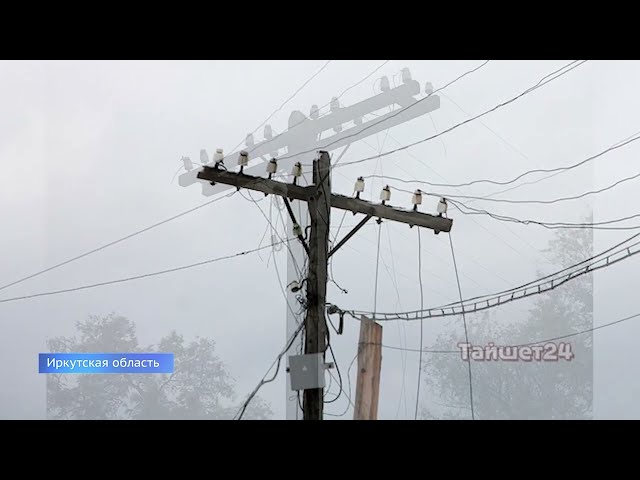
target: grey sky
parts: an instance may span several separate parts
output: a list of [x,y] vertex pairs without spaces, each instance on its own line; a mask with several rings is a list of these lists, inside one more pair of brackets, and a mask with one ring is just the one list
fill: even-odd
[[[200,148],[231,150],[326,61],[0,61],[0,206],[2,263],[0,285],[127,234],[205,201],[198,187],[183,188],[171,180],[184,154],[197,161]],[[36,354],[43,351],[46,337],[71,334],[75,323],[91,314],[120,313],[136,322],[141,345],[154,342],[174,329],[188,337],[212,337],[242,396],[253,388],[285,341],[285,307],[269,251],[254,255],[170,275],[76,293],[0,305],[0,385],[0,418],[44,418],[44,376],[36,373]],[[509,179],[530,168],[551,168],[575,163],[638,131],[640,63],[617,61],[590,61],[547,86],[481,119],[427,143],[379,160],[335,170],[333,188],[348,195],[357,176],[375,173],[438,182],[460,183],[478,178]],[[236,195],[138,237],[0,293],[2,298],[108,280],[190,263],[257,247],[267,224],[255,205]],[[541,252],[551,234],[541,227],[503,224],[485,217],[463,216],[450,209],[464,297],[472,297],[532,280],[538,271],[553,271]],[[524,90],[569,61],[495,61],[443,91],[439,111],[353,145],[344,161],[361,158],[423,138],[469,117],[446,97],[474,115]],[[640,414],[634,393],[640,389],[632,343],[640,327],[632,322],[598,332],[595,337],[595,415],[604,418],[638,418]],[[377,309],[391,311],[419,308],[415,229],[385,221],[383,225]],[[346,295],[329,285],[329,301],[348,308],[373,309],[377,225],[364,228],[334,259],[334,278],[350,292]],[[510,199],[555,198],[599,188],[639,171],[635,143],[597,160],[591,165],[504,195]],[[484,204],[501,214],[552,221],[580,221],[593,204],[595,221],[635,214],[636,180],[587,200],[540,206]],[[312,104],[322,105],[373,70],[382,61],[334,61],[269,122],[277,132],[285,131],[289,113],[296,108],[307,114]],[[595,325],[640,311],[633,297],[640,280],[636,258],[595,274]],[[417,355],[406,353],[405,390],[409,414],[402,403],[403,353],[384,351],[380,418],[409,418],[415,399]],[[422,231],[426,307],[457,299],[447,237]],[[414,79],[439,88],[481,61],[392,61],[340,100],[345,106],[373,95],[375,79],[409,66]],[[358,325],[347,319],[345,334],[332,340],[344,376],[357,348]],[[417,348],[418,325],[385,324],[384,343]],[[260,391],[280,419],[284,415],[284,374]],[[463,330],[458,320],[425,322],[425,347],[442,328]],[[628,236],[630,232],[595,232],[596,253]],[[502,318],[524,315],[531,303],[524,301],[495,311]],[[382,180],[369,180],[364,198],[378,198]],[[391,204],[410,206],[410,197],[394,191]],[[482,195],[498,189],[480,184],[464,191]],[[344,398],[326,408],[331,414],[345,410]],[[276,258],[282,275],[287,271],[284,251]],[[424,210],[435,211],[435,201],[425,200]],[[357,219],[348,214],[344,225],[354,225]],[[333,211],[334,226],[343,214]],[[259,204],[268,211],[269,199]]]

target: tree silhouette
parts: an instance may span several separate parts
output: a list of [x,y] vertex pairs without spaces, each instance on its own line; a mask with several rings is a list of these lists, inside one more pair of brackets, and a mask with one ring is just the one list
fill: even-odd
[[[47,376],[47,417],[54,419],[231,419],[239,408],[232,379],[229,375],[223,362],[215,354],[215,341],[201,337],[187,343],[182,335],[173,332],[161,339],[158,344],[141,348],[137,340],[135,324],[125,317],[112,314],[103,317],[93,316],[77,324],[77,336],[52,338],[47,343],[49,351],[59,353],[120,352],[124,353],[147,352],[165,352],[174,354],[174,374],[103,374],[73,375],[55,374]],[[260,398],[254,398],[243,419],[266,419],[271,417],[272,413],[268,405]]]
[[[589,333],[554,342],[568,342],[575,357],[570,361],[471,361],[475,412],[478,419],[580,419],[592,417],[593,395],[593,335]],[[591,275],[584,275],[549,293],[535,297],[533,308],[522,317],[499,321],[491,309],[482,315],[468,316],[469,342],[474,345],[485,346],[491,341],[496,345],[520,345],[590,329],[593,325],[593,283]],[[426,390],[439,399],[429,402],[431,406],[422,408],[422,416],[427,419],[442,418],[469,419],[470,415],[468,366],[460,354],[429,354],[424,363]],[[593,255],[593,235],[591,230],[561,230],[557,231],[545,252],[553,262],[563,267],[568,267]],[[433,349],[446,350],[456,349],[459,343],[464,341],[459,329],[450,329],[449,333],[439,336]]]

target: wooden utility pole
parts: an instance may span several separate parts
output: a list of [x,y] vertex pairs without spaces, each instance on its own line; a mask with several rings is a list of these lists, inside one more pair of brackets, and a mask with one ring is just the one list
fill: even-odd
[[382,353],[382,326],[374,321],[362,315],[361,319],[359,344],[358,347],[358,370],[356,388],[356,394],[354,416],[354,420],[377,420]]
[[[325,318],[329,233],[331,202],[330,163],[330,158],[328,152],[321,152],[318,160],[313,162],[313,180],[314,194],[308,199],[308,206],[311,222],[311,228],[309,242],[310,257],[309,262],[309,272],[307,282],[307,313],[305,321],[305,354],[322,353],[326,350],[326,323]],[[310,389],[304,391],[303,413],[304,419],[319,420],[323,419],[323,397],[324,389]]]
[[[295,163],[310,164],[315,157],[315,152],[322,150],[330,152],[340,148],[347,148],[353,143],[423,116],[440,108],[440,98],[433,93],[433,87],[429,82],[425,86],[424,92],[427,96],[419,100],[415,97],[422,92],[421,84],[410,77],[409,69],[403,69],[402,84],[393,88],[381,87],[389,82],[387,77],[382,77],[380,92],[371,97],[349,106],[341,105],[338,98],[332,101],[330,112],[320,116],[315,115],[313,106],[308,117],[298,110],[290,113],[287,131],[274,136],[270,125],[264,126],[264,140],[255,142],[252,134],[248,135],[245,144],[252,160],[251,164],[243,170],[246,175],[261,175],[269,156],[277,157],[286,150],[286,158],[278,162],[279,172],[288,174]],[[184,187],[201,183],[203,196],[212,196],[229,189],[230,185],[218,182],[214,186],[198,177],[199,169],[191,169],[179,177],[179,184]],[[287,284],[299,279],[299,270],[305,251],[299,243],[289,242],[285,251],[289,251],[287,266]],[[296,294],[287,291],[286,336],[287,341],[299,325],[299,319],[289,305],[295,303]],[[297,395],[291,395],[290,377],[288,375],[286,389],[286,419],[297,419],[301,417]],[[303,202],[297,209],[298,215],[297,222],[304,231],[308,225],[307,203]],[[389,108],[389,112],[369,120],[366,116],[395,105],[402,108]],[[302,345],[296,340],[290,351],[297,353],[302,350]],[[294,226],[290,217],[286,224],[290,232]],[[239,152],[235,151],[225,157],[235,159]],[[287,354],[287,367],[290,358]]]
[[[207,166],[197,174],[197,178],[218,184],[223,184],[280,196],[287,206],[290,199],[302,201],[307,204],[311,219],[309,236],[305,239],[301,234],[298,237],[309,257],[309,277],[303,280],[306,285],[305,354],[325,353],[326,347],[326,295],[328,259],[372,217],[397,221],[413,226],[428,228],[436,233],[450,231],[452,226],[451,219],[419,212],[405,210],[382,204],[375,204],[359,198],[353,198],[331,193],[331,169],[329,153],[321,150],[318,159],[313,161],[313,184],[309,186],[296,185]],[[336,208],[366,215],[364,219],[357,225],[329,252],[330,208]],[[323,388],[312,388],[304,390],[303,412],[305,420],[321,420],[323,416]],[[377,415],[377,400],[367,402],[367,398],[377,398],[377,392],[369,394],[361,394],[361,403],[366,410],[363,415]],[[371,364],[368,377],[372,377],[377,365],[379,379],[380,357],[377,361],[374,354],[374,359],[366,361]],[[374,339],[369,343],[381,343],[381,328],[369,336]],[[292,208],[286,208],[293,223],[297,224]]]

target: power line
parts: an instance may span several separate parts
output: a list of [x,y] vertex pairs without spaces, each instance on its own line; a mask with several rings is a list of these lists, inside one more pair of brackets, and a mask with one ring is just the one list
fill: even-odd
[[[380,223],[378,234],[377,256],[376,261],[381,260],[394,287],[396,294],[397,301],[396,308],[401,307],[400,298],[396,275],[394,258],[391,240],[388,225],[386,230],[389,243],[389,249],[391,257],[393,276],[380,252],[380,238],[382,225]],[[398,404],[396,411],[396,419],[398,418],[401,405],[404,399],[405,414],[405,418],[408,417],[407,404],[406,379],[406,373],[407,369],[406,356],[405,352],[400,352],[402,365],[402,388],[399,395]],[[365,140],[362,142],[375,151],[379,154],[383,151],[384,144],[390,135],[390,129],[387,129],[381,146],[378,140],[378,134],[376,134],[377,150]],[[417,394],[416,403],[418,403],[420,386],[421,364],[421,358],[418,364],[418,373]],[[376,165],[376,170],[380,167],[380,172],[384,181],[383,167],[379,160]],[[402,345],[403,342],[400,325],[396,324],[398,331],[398,335]],[[404,343],[406,346],[406,327],[402,324],[402,330],[404,333]],[[421,343],[422,341],[422,330],[421,332]],[[395,85],[395,76],[394,78],[394,87]],[[377,279],[376,281],[376,290],[377,288]],[[394,106],[391,106],[392,111]]]
[[[490,230],[484,227],[481,223],[477,222],[471,218],[472,221],[479,227],[484,230],[499,241],[503,243],[516,253],[525,258],[525,254],[523,253],[508,242],[501,236],[497,235]],[[521,237],[507,226],[505,226],[513,235],[519,238],[527,245],[550,264],[553,264],[545,255],[540,253],[534,246],[524,238]],[[447,179],[421,159],[417,157],[408,150],[407,154],[423,166],[434,172],[439,177],[446,181]],[[402,145],[394,136],[390,134],[389,137],[400,146]],[[394,161],[397,167],[406,172],[407,174],[412,175],[412,174],[398,164]],[[436,134],[438,133],[437,129],[435,126],[435,122],[431,122],[433,123]],[[489,270],[493,275],[498,276],[495,272]],[[363,142],[368,146],[373,149],[367,142]],[[466,274],[462,274],[468,278],[469,278]],[[475,264],[479,262],[474,260]],[[475,280],[471,280],[476,284]],[[487,267],[481,267],[485,269]]]
[[[596,190],[592,190],[578,195],[558,198],[550,200],[527,200],[503,199],[489,198],[492,196],[481,196],[459,195],[448,193],[433,193],[422,191],[422,194],[436,198],[457,199],[469,199],[475,201],[486,201],[499,203],[518,204],[553,204],[565,201],[577,200],[592,195],[594,195],[608,191],[623,183],[640,177],[640,172],[638,174],[624,178],[606,187]],[[415,192],[394,186],[393,184],[389,184],[390,187],[400,192],[412,194]],[[469,209],[472,209],[459,201],[457,202]],[[537,223],[533,221],[527,221],[527,223]],[[485,211],[476,209],[475,211],[487,212]],[[507,218],[514,218],[512,217],[504,217]],[[565,224],[565,222],[559,222]]]
[[325,399],[325,404],[326,402],[326,398],[331,392],[331,388],[333,385],[333,376],[331,375],[329,375],[329,380],[328,384],[325,388],[325,391],[323,395],[323,399]]
[[[548,282],[546,283],[550,284],[543,289],[541,284],[537,289],[533,289],[527,293],[528,288],[522,292],[513,292],[511,296],[493,298],[480,302],[474,302],[469,305],[458,305],[447,307],[429,309],[414,318],[405,317],[397,314],[390,314],[387,316],[384,314],[378,314],[386,318],[378,318],[378,321],[401,320],[419,320],[425,318],[432,318],[452,316],[456,316],[462,313],[475,313],[494,308],[498,306],[532,296],[548,292],[557,288],[574,279],[597,270],[611,266],[640,252],[640,250],[630,253],[619,259],[607,261],[608,263],[594,267],[589,266],[584,270],[575,272],[560,280]],[[492,305],[491,301],[496,301]],[[455,311],[457,307],[460,311]],[[521,295],[516,297],[517,293]]]
[[482,182],[491,183],[498,185],[508,185],[524,177],[533,173],[550,173],[559,172],[557,173],[568,171],[574,169],[594,160],[610,152],[623,147],[640,139],[640,136],[635,136],[634,138],[615,144],[608,148],[594,155],[572,165],[565,167],[561,167],[550,169],[539,169],[531,170],[522,174],[507,182],[499,182],[488,180],[480,180],[468,183],[469,185]]
[[[332,403],[338,400],[344,392],[343,386],[343,382],[342,378],[337,359],[334,352],[333,347],[329,341],[328,348],[334,361],[336,367],[336,371],[338,376],[339,392],[332,400],[327,400],[323,403]],[[332,377],[330,374],[330,378]]]
[[[302,277],[302,271],[299,266],[287,241],[283,240],[283,237],[280,236],[272,222],[267,216],[262,209],[258,203],[253,197],[250,190],[248,190],[247,193],[249,197],[248,201],[250,201],[254,203],[275,234],[279,241],[274,244],[284,243],[287,249],[292,257],[295,269],[298,275]],[[241,196],[246,200],[248,199],[241,193]],[[298,240],[297,238],[294,240]]]
[[[560,171],[533,181],[525,182],[509,188],[495,192],[487,196],[494,196],[509,192],[524,186],[537,184],[543,181],[554,177],[563,173],[564,172]],[[620,141],[617,145],[627,141],[627,140],[640,134],[640,131],[638,131],[626,138]]]
[[[165,270],[114,280],[55,291],[44,292],[12,298],[0,299],[0,303],[6,303],[15,301],[74,292],[94,288],[148,278],[175,272],[193,268],[254,253],[264,249],[271,248],[274,244],[264,246],[225,256],[207,260],[200,262]],[[276,243],[283,243],[291,239],[280,242]]]
[[[561,202],[581,199],[588,196],[599,194],[612,189],[621,184],[640,177],[640,173],[631,176],[625,177],[606,187],[601,188],[601,189],[588,191],[578,195],[572,196],[562,197],[550,200],[527,200],[505,199],[491,198],[487,197],[436,193],[425,193],[426,195],[435,197],[458,198],[468,199],[498,203],[521,204],[553,204]],[[404,191],[408,193],[414,193],[405,190]]]
[[[430,287],[426,285],[425,288],[436,294],[445,298],[450,298],[447,294],[434,288]],[[443,282],[448,282],[445,278],[440,276],[433,271],[427,270],[427,271],[431,276],[440,280]],[[359,238],[375,246],[376,242],[370,239],[363,235]],[[399,273],[397,274],[410,281],[415,280],[403,273]],[[384,250],[388,252],[392,255],[393,252],[389,249],[381,247],[381,252]],[[365,256],[362,252],[350,246],[347,247]],[[381,260],[384,266],[386,266],[384,259],[381,254]],[[443,260],[439,258],[437,259],[447,265],[449,265]],[[406,238],[409,238],[400,232],[396,232]]]
[[[347,211],[345,210],[342,217],[337,230],[334,236],[333,241],[336,242],[336,241],[341,229],[347,213]],[[345,155],[351,145],[352,144],[347,144],[338,157],[337,160],[338,161]]]
[[[463,313],[475,313],[527,297],[547,292],[581,276],[613,265],[640,253],[640,248],[632,252],[633,247],[640,245],[640,241],[628,246],[623,245],[640,236],[640,233],[634,235],[615,246],[608,249],[601,253],[559,271],[511,289],[487,295],[478,296],[462,301],[425,309],[406,312],[381,313],[377,312],[374,320],[379,321],[401,320],[410,321],[420,320],[424,318],[433,318],[459,315]],[[359,315],[372,315],[373,312],[337,309],[342,313],[347,313],[355,318]],[[613,257],[620,254],[624,254],[618,258]]]
[[[477,222],[472,218],[471,220],[479,227],[484,230],[492,236],[506,245],[512,250],[524,258],[525,256],[520,250],[514,247],[501,236],[497,235],[490,230],[484,227],[481,223]],[[554,264],[545,255],[540,253],[527,239],[522,237],[506,225],[506,229],[521,240],[545,260],[550,264]],[[432,167],[428,165],[423,161],[411,153],[411,151],[407,149],[407,154],[422,165],[435,173],[439,177],[446,181],[448,180],[445,178]],[[439,137],[444,148],[445,158],[447,157],[445,143],[442,137]],[[435,133],[439,133],[435,124],[435,121],[431,117]],[[407,173],[409,173],[407,170],[401,167],[394,161],[395,165]],[[389,136],[400,146],[403,145],[395,139],[392,135]],[[497,275],[493,272],[494,275]]]
[[[349,91],[362,83],[373,75],[388,63],[390,62],[390,60],[386,60],[380,64],[372,71],[367,75],[354,84],[345,89],[341,94],[336,97],[339,100],[343,96]],[[321,107],[323,108],[331,104],[330,102]]]
[[345,414],[347,413],[349,406],[353,406],[355,412],[355,405],[352,401],[352,395],[350,376],[351,368],[352,368],[362,349],[363,345],[359,343],[356,355],[355,355],[350,363],[350,364],[347,371],[347,380],[349,393],[347,396],[349,403],[345,412]]
[[[255,133],[264,125],[278,112],[296,96],[301,91],[316,77],[333,61],[329,60],[309,78],[289,97],[267,117],[251,134]],[[242,144],[244,140],[243,140],[230,151],[234,151]]]
[[[369,78],[390,61],[386,60],[379,65],[371,72],[363,78],[354,84],[345,89],[336,99],[340,100],[339,99],[350,90],[356,87]],[[302,124],[306,122],[307,118],[305,117],[304,119],[290,126],[287,131],[282,133],[275,136],[271,139],[265,141],[249,150],[248,153],[251,154],[259,146],[264,146],[274,141],[278,138],[286,133],[290,133],[293,129]],[[331,104],[331,101],[318,108],[318,112]],[[321,118],[331,112],[327,112],[323,114],[318,118]],[[241,141],[233,150],[243,143]],[[280,157],[281,159],[285,157]]]
[[460,353],[460,350],[444,350],[422,349],[423,350],[418,349],[414,349],[406,347],[398,346],[383,344],[378,344],[372,343],[369,345],[380,346],[387,349],[394,350],[409,352],[418,353],[422,352],[426,353],[439,354],[445,354]]
[[[234,419],[241,420],[248,406],[263,385],[274,381],[279,372],[282,357],[284,356],[291,347],[296,338],[300,333],[304,326],[304,322],[302,322],[287,342],[283,350],[278,355],[265,374],[254,389],[250,394],[239,411],[234,417]],[[267,380],[264,380],[272,369],[275,364],[276,366],[276,370],[271,378]]]
[[[478,222],[474,221],[474,223],[502,242],[514,251],[524,257],[522,253],[501,237],[496,235]],[[493,275],[499,278],[504,282],[508,284],[509,282],[493,271],[482,265],[475,259],[471,258],[472,261]],[[410,156],[427,168],[431,169],[438,176],[444,179],[439,173],[416,157],[410,152],[408,152],[409,156]],[[480,286],[477,281],[467,275],[463,273],[463,275],[476,284]],[[400,146],[400,142],[391,134],[388,136],[393,140]],[[369,142],[363,141],[367,146],[375,151],[376,149],[372,146],[367,143]],[[432,257],[437,260],[446,264],[446,262],[439,257]],[[442,292],[436,292],[436,289],[428,288],[433,292],[443,295]],[[411,174],[411,173],[402,168],[399,164],[395,165],[404,170],[407,174]],[[405,238],[409,238],[401,232],[397,233]],[[393,252],[390,245],[389,250],[391,254],[393,260]],[[447,281],[446,279],[439,277],[443,281]],[[406,275],[401,274],[403,277],[408,278]],[[369,224],[364,227],[369,225],[373,226],[376,224]],[[432,271],[430,275],[435,275]],[[366,237],[362,237],[367,241]],[[385,178],[391,178],[390,176]]]
[[632,226],[609,227],[608,225],[619,223],[640,217],[640,213],[624,217],[597,222],[585,222],[581,223],[561,222],[545,222],[537,220],[525,219],[519,219],[514,217],[496,214],[483,209],[476,209],[456,200],[447,200],[463,214],[468,215],[486,215],[495,220],[504,222],[517,223],[525,225],[533,224],[541,226],[548,229],[581,229],[604,230],[636,230],[640,228],[640,225]]
[[[487,179],[479,179],[464,183],[452,184],[435,183],[422,180],[410,180],[394,177],[386,177],[389,179],[407,184],[421,184],[435,187],[458,188],[470,186],[481,183],[488,183],[502,186],[512,184],[526,176],[536,173],[545,173],[562,172],[572,170],[596,159],[612,151],[634,142],[640,140],[640,136],[636,136],[630,140],[617,143],[598,153],[574,164],[564,167],[560,167],[549,169],[535,169],[526,171],[512,179],[507,181],[498,181]],[[369,175],[364,177],[365,179],[370,178],[378,178],[378,175]],[[476,197],[479,199],[486,199],[486,197]],[[492,199],[492,201],[501,201],[497,199]],[[466,197],[470,199],[475,197]]]
[[[479,120],[479,123],[500,140],[523,158],[528,161],[532,161],[527,155],[501,135],[495,130],[490,127],[485,123],[481,120]],[[470,117],[471,115],[465,110],[447,94],[443,93],[442,92],[442,96],[451,102],[455,106],[464,114]]]
[[32,274],[2,286],[0,286],[0,291],[36,277],[53,270],[103,250],[120,243],[172,221],[223,199],[231,196],[236,193],[235,191],[224,196],[218,197],[203,204],[178,214],[121,238],[94,249]]
[[[633,235],[611,247],[599,253],[579,262],[550,274],[538,278],[534,280],[510,289],[500,291],[496,293],[488,295],[484,295],[473,297],[466,300],[469,301],[483,299],[489,297],[493,297],[511,293],[514,291],[529,287],[542,281],[547,280],[575,269],[579,267],[581,268],[585,265],[599,261],[599,257],[604,257],[617,249],[622,247],[626,244],[639,237],[640,237],[640,233]],[[458,302],[454,302],[443,306],[449,306],[454,305]],[[639,242],[630,246],[636,246]]]
[[379,155],[365,158],[341,164],[340,167],[366,162],[375,159],[390,155],[397,152],[408,149],[436,138],[447,133],[503,107],[555,80],[563,76],[588,61],[584,60],[577,63],[574,61],[555,71],[547,75],[540,80],[533,86],[518,95],[515,96],[506,101],[499,104],[477,115],[444,130],[436,134],[396,149],[383,153]]
[[[351,396],[344,391],[343,392],[346,397],[348,401],[346,409],[341,413],[340,414],[336,414],[325,412],[324,411],[324,415],[334,417],[341,417],[345,416],[348,412],[350,407],[355,407],[352,400]],[[331,377],[335,380],[335,376],[334,378],[333,375],[329,369],[329,373]],[[350,369],[353,364],[353,360],[349,368],[349,372],[350,374]],[[349,391],[350,389],[350,379],[348,376],[349,386]],[[357,358],[357,353],[355,358],[353,359]]]
[[[301,306],[300,310],[296,313],[291,306],[283,284],[278,266],[278,262],[274,260],[274,264],[279,286],[288,309],[295,321],[298,327],[304,325],[304,320],[299,317],[305,310],[304,306]],[[282,239],[278,233],[277,228],[278,219],[276,219],[276,225],[273,224],[271,217],[274,200],[278,201],[276,196],[272,196],[269,211],[269,217],[266,216],[249,191],[248,194],[251,201],[253,201],[267,222],[277,238]],[[307,277],[307,266],[308,257],[305,257],[301,271],[298,266],[297,261],[287,241],[287,249],[293,261],[293,265],[301,279]],[[277,205],[276,209],[283,227],[287,229],[283,216],[282,211]],[[299,343],[298,353],[302,354],[304,339],[304,335]],[[304,409],[300,406],[299,410],[296,408],[296,418],[298,418],[298,413]],[[298,404],[300,404],[299,395],[298,396]],[[283,236],[286,236],[286,229]],[[273,253],[275,257],[275,252],[271,252]]]
[[[406,354],[401,353],[402,369],[402,388],[400,395],[396,412],[396,418],[397,420],[402,402],[404,399],[405,417],[408,417],[407,404],[406,381],[406,372],[407,368],[406,361]],[[389,245],[389,249],[391,256],[391,270],[393,273],[393,277],[387,269],[387,271],[393,283],[397,300],[396,306],[402,308],[396,273],[394,256],[392,246],[390,231],[388,224],[387,225],[386,231]],[[398,337],[401,343],[406,346],[407,341],[406,336],[406,326],[403,324],[396,324],[398,332]]]
[[[637,313],[611,322],[587,329],[576,332],[554,337],[518,345],[512,345],[511,348],[518,348],[528,346],[538,345],[557,341],[589,333],[623,323],[632,319],[640,317],[640,313]],[[442,354],[458,354],[462,352],[459,350],[435,350],[425,349],[421,351],[425,353]],[[413,349],[401,347],[382,344],[379,344],[383,348],[395,350],[400,350],[410,352],[420,353],[419,349]]]
[[[449,235],[449,238],[452,256],[454,268],[457,284],[460,300],[460,302],[463,302],[463,298],[461,288],[460,280],[458,272],[457,264],[452,241],[452,235]],[[472,420],[475,420],[475,413],[473,399],[473,382],[472,377],[471,362],[468,362],[469,393],[470,397],[470,405]],[[465,336],[465,340],[467,345],[469,344],[469,340],[466,316],[463,310],[462,314]],[[423,321],[421,319],[421,324]]]
[[[380,153],[379,151],[378,153]],[[443,86],[443,88],[444,88],[444,87]],[[334,163],[334,165],[335,165],[335,164]]]
[[[277,261],[274,260],[274,267],[280,289],[288,309],[292,316],[300,321],[298,318],[299,314],[295,312],[290,303],[286,293],[284,285],[282,281]],[[277,231],[277,225],[274,226],[271,220],[271,216],[273,204],[273,200],[277,197],[272,197],[270,204],[268,224],[267,229],[271,229],[272,233],[272,238],[273,240],[273,231],[278,238],[279,238],[280,242],[284,243],[284,240],[280,236]],[[275,246],[277,244],[272,244],[272,254],[274,254]],[[293,265],[297,270],[297,262]],[[290,252],[290,248],[287,244],[287,247]],[[302,276],[305,275],[303,271]],[[250,196],[251,200],[254,199]],[[283,214],[279,211],[280,215]],[[305,268],[303,264],[303,270]],[[285,234],[286,237],[286,231]]]
[[[362,129],[357,133],[351,134],[341,138],[340,141],[356,136],[382,122],[401,114],[408,109],[426,100],[439,91],[444,89],[460,80],[466,76],[471,74],[480,69],[489,63],[489,59],[480,65],[462,74],[439,89],[435,90],[426,96],[406,107],[401,108],[394,114],[378,122],[374,122]],[[296,155],[311,153],[317,150],[325,149],[337,142],[336,140],[317,148],[297,153]],[[370,159],[381,158],[389,153],[384,153]],[[291,155],[280,157],[280,160],[293,157]],[[354,161],[341,165],[347,165],[355,163],[359,163],[359,161]]]
[[[341,92],[335,99],[340,100],[346,93],[362,83],[368,79],[388,63],[391,61],[389,60],[385,60],[375,68],[375,69],[355,83],[351,85]],[[291,126],[288,131],[290,132],[292,129],[304,123],[307,120],[305,119]],[[331,105],[331,101],[319,107],[318,112],[326,107]],[[318,117],[320,118],[324,117],[332,111],[328,111]]]
[[[543,293],[541,286],[535,285],[543,282],[547,284],[550,278],[552,288],[544,291],[556,288],[567,281],[603,267],[592,268],[593,264],[606,260],[605,266],[609,266],[621,260],[610,261],[610,257],[622,252],[615,252],[616,249],[626,250],[628,255],[622,259],[632,256],[639,252],[631,252],[630,248],[640,244],[640,241],[625,248],[624,245],[639,237],[640,232],[615,245],[587,259],[553,273],[513,288],[490,294],[478,296],[467,299],[464,303],[476,301],[476,304],[487,302],[487,306],[469,311],[471,313],[494,307],[507,302],[501,302],[489,306],[489,302],[503,296],[510,297],[509,301],[517,300],[526,297],[526,290],[538,288],[537,293]],[[457,315],[462,312],[455,312],[455,308],[461,308],[460,302],[454,302],[425,310],[418,310],[390,313],[377,313],[378,317],[374,320],[389,320],[416,320],[422,318],[426,318]],[[577,270],[570,273],[568,280],[554,285],[554,278],[572,270]],[[349,314],[355,318],[356,313],[371,316],[372,312],[337,309],[341,312]],[[516,298],[515,294],[524,289],[525,295]],[[424,317],[418,316],[425,311],[429,314]],[[445,313],[444,309],[451,309],[451,313]]]
[[374,285],[374,304],[373,308],[374,316],[377,309],[378,287],[378,277],[380,258],[381,231],[381,223],[378,226],[377,246],[376,261],[376,265]]
[[[507,242],[501,237],[500,236],[496,236],[491,230],[486,229],[481,223],[475,222],[473,223],[475,223],[481,228],[483,229],[496,238],[503,242],[510,248],[517,253],[523,256],[525,256],[520,251]],[[542,82],[547,78],[564,69],[565,68],[569,67],[573,64],[578,62],[574,61],[564,67],[563,68],[544,77],[538,82],[538,84],[530,89],[531,90],[538,88],[543,85]],[[521,239],[524,243],[528,245],[533,249],[534,249],[532,245],[530,244],[526,238],[523,238],[515,232],[510,230],[512,229],[507,227],[508,230],[514,235]],[[442,132],[437,132],[437,130],[434,136],[427,138],[429,139],[438,137],[444,133],[446,133],[446,131]],[[550,261],[544,255],[543,256],[550,264],[554,263]],[[370,157],[373,158],[379,158],[380,153],[378,151],[378,156]],[[567,70],[562,73],[562,75],[566,73],[571,70]],[[402,147],[400,148],[393,151],[396,151],[402,149],[406,147]],[[408,152],[410,156],[414,156],[409,152]],[[472,118],[467,120],[470,121],[474,119]],[[559,77],[560,76],[553,78],[552,80]],[[509,103],[508,101],[504,104]],[[525,94],[529,92],[524,92]],[[353,162],[349,162],[349,164],[351,163]],[[342,164],[345,165],[347,164]]]
[[[418,274],[420,293],[420,309],[424,310],[424,297],[422,275],[422,256],[421,241],[420,228],[417,229],[418,239]],[[422,353],[421,353],[419,357],[418,369],[417,386],[414,420],[417,420],[419,404],[421,379],[422,365]],[[420,351],[422,352],[423,347],[423,320],[420,323]]]
[[44,274],[61,267],[91,255],[142,234],[198,210],[224,199],[234,195],[236,191],[229,193],[229,194],[217,197],[198,206],[185,211],[123,237],[94,249],[37,272],[7,284],[0,286],[0,291]]

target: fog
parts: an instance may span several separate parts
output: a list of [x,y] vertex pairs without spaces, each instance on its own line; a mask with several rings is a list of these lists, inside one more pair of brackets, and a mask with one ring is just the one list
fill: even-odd
[[[327,61],[0,61],[0,248],[2,252],[0,287],[206,202],[199,185],[180,187],[176,175],[184,155],[198,162],[200,149],[230,151],[319,70]],[[215,353],[226,366],[239,400],[253,390],[286,342],[286,248],[274,253],[269,250],[165,275],[69,293],[0,303],[0,419],[42,419],[46,417],[46,375],[37,373],[37,354],[46,351],[47,338],[75,335],[75,324],[93,315],[119,314],[135,322],[140,345],[154,344],[174,330],[189,340],[202,336],[215,340]],[[451,184],[483,179],[506,181],[528,170],[572,165],[640,131],[639,63],[634,61],[591,61],[504,107],[420,145],[374,160],[333,170],[332,189],[350,196],[356,178],[373,174]],[[271,241],[267,222],[255,204],[240,195],[233,195],[119,244],[1,291],[2,299],[108,281],[176,267],[252,249]],[[416,228],[386,220],[379,226],[372,219],[332,259],[332,277],[348,294],[330,282],[327,301],[346,309],[374,311],[378,231],[381,227],[376,310],[384,313],[420,309]],[[464,299],[507,289],[563,268],[543,252],[555,233],[540,226],[501,222],[483,215],[463,215],[451,206],[448,210]],[[341,162],[369,157],[433,135],[512,98],[570,61],[494,61],[440,91],[440,109],[351,145]],[[595,418],[640,418],[640,405],[634,401],[640,382],[632,342],[640,331],[640,320],[633,320],[593,332],[593,414]],[[553,199],[599,189],[639,172],[638,146],[632,143],[576,169],[499,196],[518,200]],[[581,223],[592,210],[594,223],[635,214],[637,179],[583,199],[545,205],[473,203],[493,212],[523,219]],[[286,131],[291,111],[308,113],[312,104],[323,105],[373,71],[383,60],[350,61],[334,60],[268,121],[277,133]],[[640,279],[637,256],[593,273],[593,326],[640,312],[634,298]],[[383,349],[378,419],[413,419],[416,399],[418,353]],[[339,99],[345,107],[380,93],[380,76],[399,82],[400,69],[408,67],[414,80],[440,88],[483,61],[392,60]],[[424,306],[430,307],[460,300],[447,235],[421,229]],[[344,334],[330,336],[345,390],[354,396],[356,368],[348,369],[357,351],[359,323],[346,315]],[[384,322],[383,344],[419,349],[420,322]],[[465,336],[460,317],[424,320],[424,348],[435,346],[438,335]],[[262,386],[258,395],[270,405],[274,419],[285,419],[286,373],[283,368],[274,382]],[[492,309],[492,322],[524,321],[536,297]],[[629,237],[634,231],[595,230],[592,253],[598,253]],[[370,178],[362,198],[376,202],[385,183],[411,190],[417,186]],[[341,420],[354,417],[345,394],[324,409]],[[421,386],[420,407],[439,412],[439,392]],[[503,188],[481,184],[446,192],[483,196]],[[411,208],[411,195],[394,189],[391,204]],[[437,199],[426,198],[420,211],[435,213]],[[270,198],[254,193],[259,205],[268,216]],[[347,213],[341,235],[361,219]],[[333,209],[332,226],[338,226],[343,212]],[[482,315],[467,315],[469,324],[480,324]],[[464,384],[469,380],[463,375],[450,380]]]

